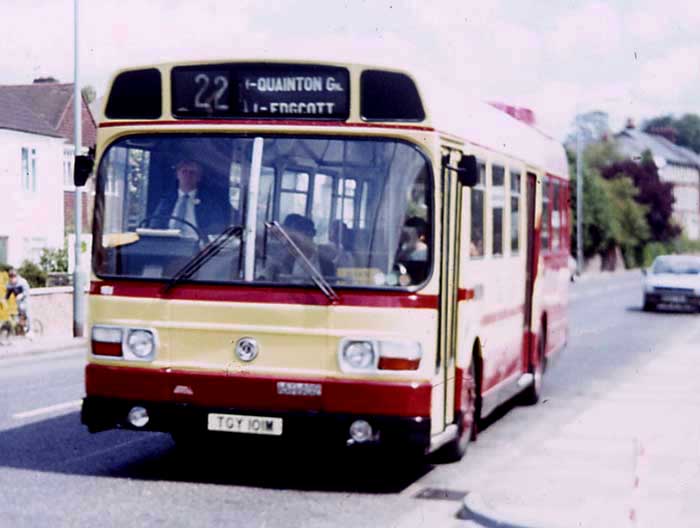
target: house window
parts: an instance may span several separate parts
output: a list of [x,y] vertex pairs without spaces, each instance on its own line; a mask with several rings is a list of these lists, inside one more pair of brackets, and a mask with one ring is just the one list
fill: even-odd
[[505,194],[505,171],[503,167],[494,165],[492,169],[491,203],[493,235],[492,242],[492,254],[500,256],[503,255],[504,249],[503,239]]
[[21,168],[22,186],[23,190],[30,192],[36,192],[37,186],[36,161],[36,149],[30,149],[22,146],[21,151]]
[[64,150],[63,163],[63,167],[64,187],[72,188],[74,185],[73,167],[74,159],[74,151],[72,147],[66,147]]

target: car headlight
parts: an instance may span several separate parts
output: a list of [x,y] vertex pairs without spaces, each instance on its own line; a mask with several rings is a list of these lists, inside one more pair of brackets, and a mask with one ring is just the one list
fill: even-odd
[[367,370],[375,368],[376,364],[376,351],[373,342],[361,340],[349,340],[341,344],[341,366],[349,370]]
[[125,343],[125,358],[129,355],[133,356],[132,359],[146,360],[152,358],[154,354],[156,346],[154,334],[150,330],[140,329],[129,330]]

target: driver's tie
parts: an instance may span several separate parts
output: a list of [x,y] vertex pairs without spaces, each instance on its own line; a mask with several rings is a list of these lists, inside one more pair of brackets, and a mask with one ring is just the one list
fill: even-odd
[[169,227],[172,229],[180,229],[183,236],[194,236],[195,234],[191,227],[176,219],[187,220],[187,214],[190,197],[186,193],[179,196],[173,215],[176,218],[171,218],[169,222]]

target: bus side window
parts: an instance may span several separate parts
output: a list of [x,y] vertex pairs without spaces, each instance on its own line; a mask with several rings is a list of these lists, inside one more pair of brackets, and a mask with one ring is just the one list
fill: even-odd
[[484,162],[479,161],[479,181],[476,186],[472,187],[470,191],[471,238],[470,243],[470,257],[482,257],[484,254],[484,194],[486,175],[486,167]]
[[492,255],[502,256],[504,252],[503,234],[504,226],[505,186],[505,169],[501,166],[493,165],[492,172],[491,198],[490,202],[492,214],[492,227],[493,231],[492,246]]
[[561,211],[560,188],[559,180],[551,180],[552,196],[552,217],[551,221],[552,233],[551,231],[552,239],[552,249],[557,251],[561,246]]
[[550,249],[550,179],[547,175],[543,177],[542,194],[542,204],[541,227],[541,246],[544,251]]
[[519,252],[520,222],[520,197],[521,173],[516,171],[510,171],[510,224],[511,228],[510,232],[511,240],[511,254],[516,256]]

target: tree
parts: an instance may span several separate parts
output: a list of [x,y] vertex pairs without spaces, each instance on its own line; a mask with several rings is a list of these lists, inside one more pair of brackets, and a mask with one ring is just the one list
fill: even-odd
[[645,132],[660,134],[681,146],[686,147],[700,154],[700,117],[696,114],[686,114],[679,118],[669,115],[659,116],[645,121],[642,128]]
[[81,89],[81,93],[83,98],[87,104],[91,104],[96,98],[96,92],[95,88],[91,85],[86,85]]
[[681,230],[672,220],[673,205],[675,201],[673,194],[673,184],[660,181],[657,168],[648,150],[643,155],[640,163],[629,160],[615,162],[601,170],[603,177],[608,180],[625,177],[630,178],[639,191],[635,199],[640,204],[647,208],[646,217],[652,240],[663,242],[669,241],[675,238],[680,234]]
[[[583,240],[583,253],[586,258],[608,251],[615,243],[615,219],[612,208],[610,197],[597,170],[590,169],[584,157],[582,164],[583,190],[583,216],[582,220]],[[571,247],[576,248],[577,232],[576,207],[577,199],[577,185],[574,154],[568,152],[571,178],[570,187],[571,191],[572,217]]]
[[628,267],[642,263],[644,246],[650,237],[650,230],[646,218],[649,208],[636,202],[639,192],[629,177],[620,177],[610,180],[601,180],[611,205],[612,216],[611,229],[612,237],[616,245],[620,247]]
[[565,144],[568,149],[575,151],[577,142],[577,134],[580,130],[582,146],[585,150],[589,145],[600,142],[607,138],[610,134],[609,117],[606,112],[596,110],[583,113],[577,115],[571,126],[571,130],[566,139]]

